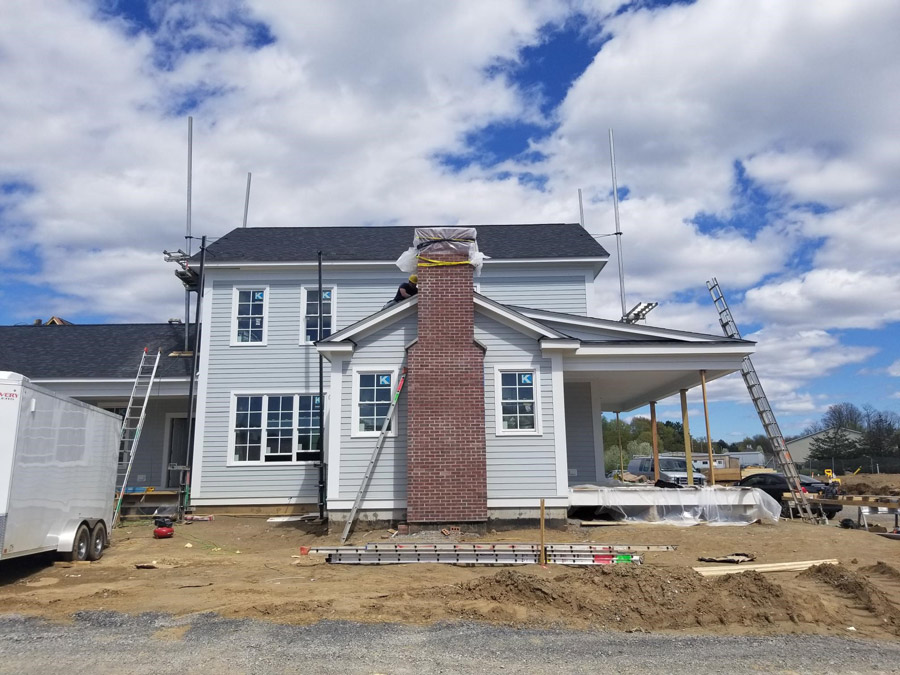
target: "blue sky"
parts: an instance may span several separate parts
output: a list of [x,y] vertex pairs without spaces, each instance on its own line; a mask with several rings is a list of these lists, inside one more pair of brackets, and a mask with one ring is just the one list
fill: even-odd
[[[20,2],[7,9],[0,30],[0,114],[0,266],[0,322],[13,325],[56,314],[76,322],[159,321],[182,314],[182,294],[160,252],[184,245],[186,114],[194,116],[194,233],[216,237],[241,224],[246,172],[254,172],[250,226],[578,221],[577,189],[584,190],[586,227],[600,238],[613,231],[607,129],[615,128],[628,302],[659,301],[649,323],[719,334],[704,282],[718,277],[744,335],[759,342],[756,364],[786,433],[796,433],[836,401],[900,410],[900,362],[895,335],[900,315],[900,201],[895,194],[900,172],[900,91],[884,84],[900,81],[900,49],[890,27],[900,24],[900,5],[890,1],[793,3],[758,1],[641,2],[541,0],[482,3],[279,3],[250,0],[136,2]],[[713,436],[730,440],[760,431],[739,377],[712,383]],[[603,316],[619,315],[615,258],[596,282],[597,303]],[[663,416],[678,416],[670,400],[660,405]],[[701,414],[698,398],[690,393],[692,415]]]

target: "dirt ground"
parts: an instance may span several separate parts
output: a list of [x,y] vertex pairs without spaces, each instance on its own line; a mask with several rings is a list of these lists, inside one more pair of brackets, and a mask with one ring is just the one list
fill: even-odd
[[[576,568],[557,566],[462,566],[443,564],[364,566],[325,564],[323,556],[299,556],[300,546],[337,545],[337,536],[307,531],[312,526],[299,523],[268,523],[265,518],[216,517],[215,521],[177,525],[174,539],[154,540],[150,521],[132,522],[114,532],[112,545],[100,562],[68,564],[42,558],[14,560],[0,564],[0,605],[2,611],[65,620],[79,610],[107,610],[127,613],[162,612],[183,616],[211,611],[225,617],[247,617],[291,624],[312,624],[322,619],[419,624],[472,620],[515,626],[559,627],[728,634],[838,634],[897,640],[900,635],[900,542],[864,532],[785,521],[773,526],[732,527],[649,525],[570,526],[568,531],[548,531],[548,541],[623,544],[675,544],[678,551],[645,553],[645,564]],[[798,573],[761,574],[750,572],[718,578],[702,577],[690,569],[700,556],[723,555],[749,551],[762,563],[838,558],[842,565]],[[536,529],[461,536],[461,541],[538,542]],[[355,533],[349,544],[384,541],[385,530]],[[404,538],[408,541],[449,541],[438,532]],[[157,569],[136,569],[135,564],[154,562]],[[160,638],[180,639],[175,633]]]
[[862,494],[875,495],[900,496],[900,474],[861,474],[841,476],[843,491],[848,494],[864,495]]

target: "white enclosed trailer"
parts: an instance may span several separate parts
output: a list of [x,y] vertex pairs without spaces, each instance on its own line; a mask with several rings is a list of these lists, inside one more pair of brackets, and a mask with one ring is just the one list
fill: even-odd
[[103,554],[112,521],[116,483],[118,444],[122,418],[104,410],[36,386],[20,374],[0,370],[0,560],[40,552],[57,551],[70,560],[96,560]]

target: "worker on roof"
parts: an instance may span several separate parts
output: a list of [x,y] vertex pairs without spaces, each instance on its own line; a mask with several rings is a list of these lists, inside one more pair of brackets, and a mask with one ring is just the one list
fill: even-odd
[[408,279],[408,281],[401,283],[394,298],[383,306],[383,310],[417,294],[418,292],[417,284],[418,278],[416,274],[412,274]]

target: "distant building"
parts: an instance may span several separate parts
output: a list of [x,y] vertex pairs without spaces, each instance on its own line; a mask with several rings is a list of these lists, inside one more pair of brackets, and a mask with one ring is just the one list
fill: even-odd
[[[807,462],[809,458],[812,442],[819,438],[834,430],[834,427],[803,436],[786,442],[787,448],[795,464],[799,466]],[[864,435],[862,432],[846,428],[842,431],[851,439],[857,441],[861,441]]]

